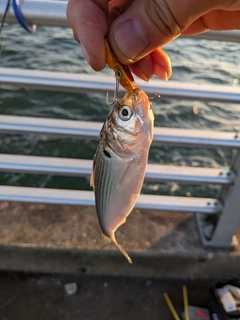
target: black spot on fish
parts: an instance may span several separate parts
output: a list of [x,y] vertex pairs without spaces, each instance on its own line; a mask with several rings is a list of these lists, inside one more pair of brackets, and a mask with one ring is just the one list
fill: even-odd
[[111,155],[105,148],[104,151],[103,151],[106,157],[111,158]]

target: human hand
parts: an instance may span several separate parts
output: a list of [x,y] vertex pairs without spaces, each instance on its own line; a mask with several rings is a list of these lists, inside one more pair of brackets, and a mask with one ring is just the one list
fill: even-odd
[[205,32],[209,30],[225,30],[240,29],[240,0],[138,0],[69,0],[68,4],[67,13],[68,20],[74,34],[76,40],[81,44],[84,55],[90,65],[94,70],[99,71],[105,67],[106,63],[106,59],[104,38],[108,36],[113,51],[121,63],[129,65],[132,72],[142,79],[147,81],[154,75],[166,80],[171,76],[171,65],[169,57],[161,48],[164,45],[173,40],[182,34],[188,35],[192,35]]

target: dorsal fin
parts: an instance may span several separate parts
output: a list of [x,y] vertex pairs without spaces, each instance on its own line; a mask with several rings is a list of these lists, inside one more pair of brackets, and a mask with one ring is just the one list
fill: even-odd
[[94,165],[93,165],[90,177],[90,187],[93,187],[94,189]]

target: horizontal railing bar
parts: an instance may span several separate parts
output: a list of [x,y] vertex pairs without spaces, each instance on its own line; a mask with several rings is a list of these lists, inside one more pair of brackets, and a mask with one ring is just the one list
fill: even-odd
[[[29,21],[39,26],[48,26],[69,27],[69,25],[66,16],[66,10],[67,2],[59,1],[45,1],[29,0],[25,0],[21,5],[21,10],[25,18]],[[210,31],[197,36],[202,39],[223,41],[227,41],[240,42],[240,32],[236,30],[232,31],[220,32],[214,31]],[[11,6],[6,19],[6,23],[13,24],[17,23],[12,7]],[[7,4],[7,0],[0,0],[0,20],[1,20]]]
[[157,144],[178,145],[192,147],[201,147],[214,148],[218,147],[231,148],[240,148],[240,134],[233,132],[228,132],[205,130],[182,129],[174,128],[160,128],[156,127],[154,135],[154,143]]
[[[115,87],[115,81],[114,77],[82,74],[72,74],[59,72],[55,72],[17,69],[13,68],[0,68],[0,86],[3,88],[23,88],[54,91],[69,92],[91,92],[101,92],[105,94],[108,91],[114,91]],[[207,101],[229,102],[234,103],[240,103],[240,88],[236,87],[217,85],[201,85],[189,83],[182,83],[170,81],[166,83],[156,80],[152,80],[148,83],[138,79],[138,86],[150,95],[160,94],[162,98]]]
[[164,181],[166,182],[171,181],[188,183],[193,184],[200,184],[204,183],[204,184],[208,183],[213,184],[233,184],[235,180],[236,176],[233,171],[229,170],[229,168],[208,168],[198,167],[180,166],[168,165],[148,164],[145,177],[145,180],[150,181]]
[[[59,175],[79,177],[89,177],[92,169],[92,160],[73,159],[49,157],[31,156],[16,155],[0,154],[0,172],[19,172],[29,174],[38,174]],[[148,164],[145,176],[145,180],[150,181],[172,181],[196,184],[202,183],[223,184],[233,184],[235,179],[235,174],[227,168],[208,168],[196,167],[178,166],[168,165]]]
[[[0,115],[0,133],[11,134],[41,134],[64,138],[74,138],[90,140],[97,140],[103,123],[93,122],[87,122],[71,120],[65,120],[44,118],[26,117],[4,115]],[[179,129],[180,128],[163,128],[155,127],[153,142],[155,144],[161,145],[165,144],[170,145],[177,145],[179,146],[217,148],[217,147],[228,148],[240,148],[240,135],[233,132],[226,132],[207,130]]]
[[[230,31],[212,31],[204,32],[204,33],[192,36],[190,36],[191,38],[194,37],[195,39],[219,41],[233,42],[240,43],[240,30],[232,30]],[[188,36],[180,36],[183,37],[190,37]]]
[[[47,1],[27,0],[21,3],[21,10],[26,20],[38,26],[52,26],[50,27],[56,26],[65,28],[69,26],[66,16],[66,12],[67,2],[61,1]],[[6,23],[10,24],[14,24],[18,23],[15,16],[12,5],[9,10],[8,14],[6,18]],[[0,19],[2,19],[3,14],[6,7],[7,0],[0,0]]]
[[[52,189],[34,188],[5,186],[0,186],[0,201],[28,202],[33,203],[58,204],[65,205],[71,205],[94,206],[95,204],[93,192],[89,191],[83,191]],[[222,209],[221,202],[215,199],[183,197],[148,195],[140,195],[140,196],[134,208],[140,209],[155,210],[168,211],[200,213],[215,214],[219,213]]]

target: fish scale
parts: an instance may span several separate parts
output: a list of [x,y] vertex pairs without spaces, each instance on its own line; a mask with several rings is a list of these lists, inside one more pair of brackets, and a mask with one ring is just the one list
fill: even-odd
[[103,222],[106,214],[106,204],[108,203],[108,199],[111,195],[109,191],[109,181],[111,177],[111,163],[105,155],[103,162],[102,179],[101,183],[101,187],[99,191],[100,196],[102,200],[102,204],[101,208],[102,219],[101,219]]

